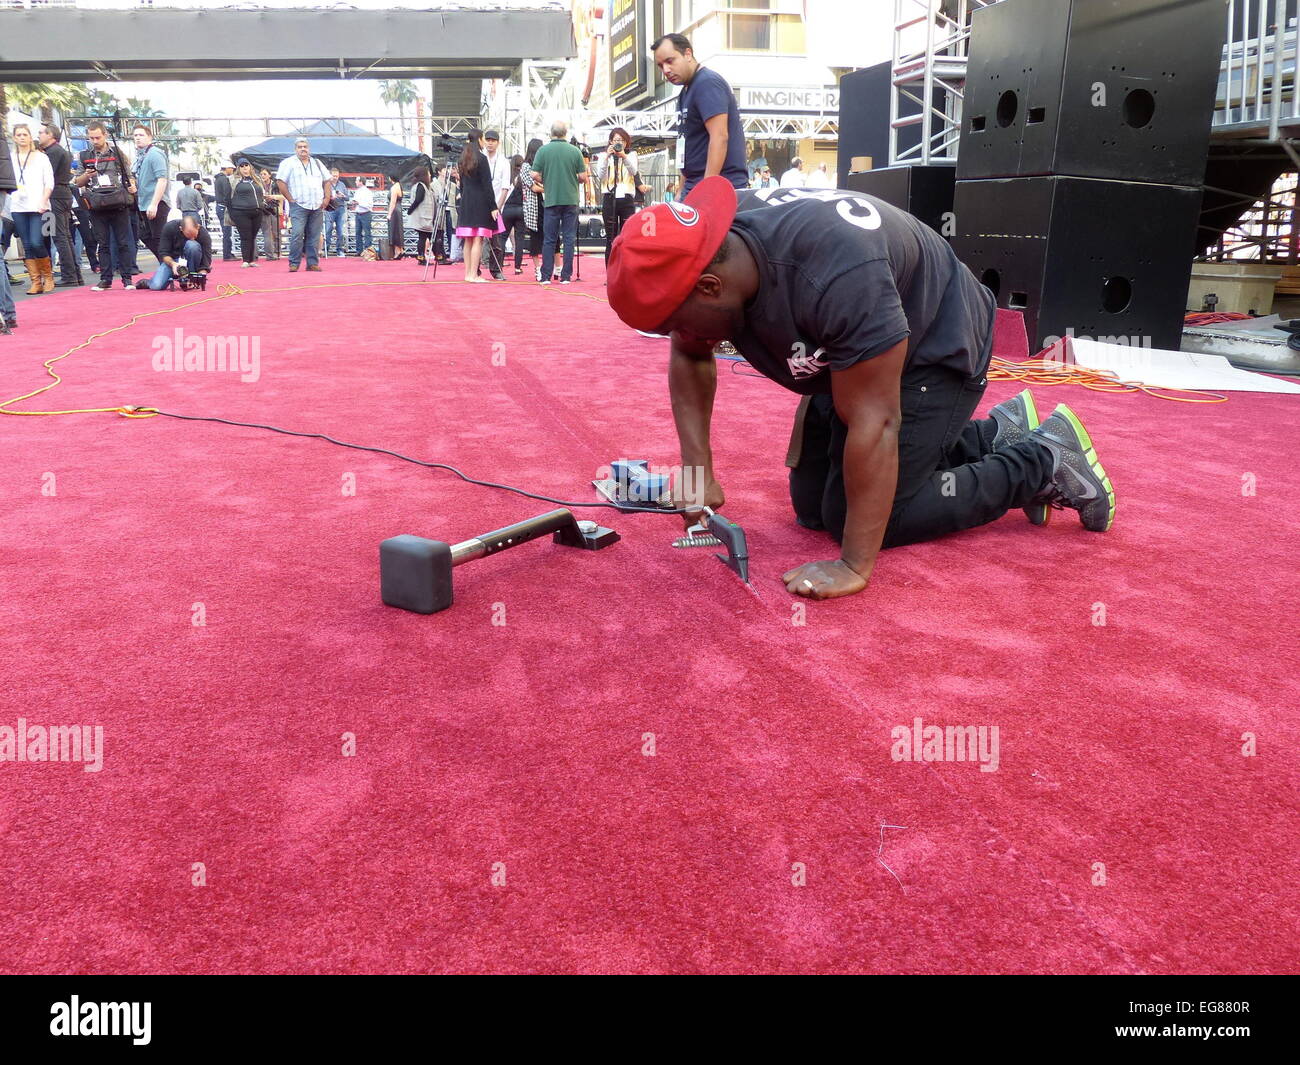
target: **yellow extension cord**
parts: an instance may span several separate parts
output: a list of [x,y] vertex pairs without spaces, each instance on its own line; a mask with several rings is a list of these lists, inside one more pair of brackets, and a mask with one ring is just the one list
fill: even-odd
[[[402,287],[465,283],[458,279],[445,281],[357,282],[331,283],[248,290],[228,281],[217,286],[217,295],[133,315],[127,322],[94,334],[43,364],[52,381],[48,384],[0,403],[0,414],[16,416],[50,416],[92,413],[110,413],[129,418],[148,418],[158,415],[157,408],[128,406],[45,411],[12,410],[11,405],[40,396],[63,381],[54,368],[54,364],[91,345],[95,340],[124,330],[146,318],[172,313],[240,295],[263,294],[350,287]],[[1159,399],[1189,403],[1218,403],[1227,401],[1227,395],[1197,390],[1155,388],[1136,382],[1124,382],[1112,373],[1040,359],[1016,362],[994,357],[988,375],[989,380],[1015,380],[1029,385],[1048,386],[1073,384],[1096,391],[1118,393],[1142,392]],[[584,292],[552,288],[552,292],[579,296],[606,303],[605,298]]]

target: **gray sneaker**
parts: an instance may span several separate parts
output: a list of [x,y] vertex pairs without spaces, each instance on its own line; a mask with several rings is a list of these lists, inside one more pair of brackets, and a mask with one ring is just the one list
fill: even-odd
[[[1029,434],[1041,424],[1035,401],[1027,388],[1016,396],[992,408],[989,415],[996,421],[998,426],[993,445],[995,451],[1031,438]],[[1049,522],[1052,508],[1049,503],[1035,501],[1023,508],[1030,523],[1036,526],[1044,526]]]
[[1090,437],[1077,415],[1064,404],[1060,404],[1049,418],[1031,433],[1031,437],[1048,448],[1053,454],[1053,467],[1047,502],[1078,510],[1084,528],[1100,532],[1109,530],[1113,523],[1116,507],[1113,486],[1099,461]]

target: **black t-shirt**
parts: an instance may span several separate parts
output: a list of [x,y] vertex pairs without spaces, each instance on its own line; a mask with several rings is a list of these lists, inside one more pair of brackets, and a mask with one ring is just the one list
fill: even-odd
[[903,211],[862,193],[790,187],[739,192],[739,210],[732,228],[755,256],[760,274],[760,289],[745,309],[745,329],[730,338],[740,353],[762,374],[800,395],[831,392],[831,371],[845,369],[887,351],[905,339],[909,340],[905,369],[944,365],[968,377],[984,371],[990,357],[995,301],[934,230]]
[[[179,262],[183,260],[185,246],[187,239],[182,230],[183,219],[177,219],[166,222],[159,241],[159,259],[170,257]],[[198,269],[205,272],[211,268],[212,260],[211,238],[206,228],[200,226],[196,238],[202,250],[201,260]]]
[[263,188],[259,178],[237,177],[231,183],[231,189],[228,199],[228,205],[231,209],[260,211],[263,206]]
[[678,97],[678,133],[685,138],[682,171],[690,181],[697,181],[704,176],[707,166],[709,136],[705,123],[708,119],[724,113],[728,115],[728,147],[721,175],[739,189],[748,185],[745,140],[735,97],[726,79],[706,67],[700,67]]

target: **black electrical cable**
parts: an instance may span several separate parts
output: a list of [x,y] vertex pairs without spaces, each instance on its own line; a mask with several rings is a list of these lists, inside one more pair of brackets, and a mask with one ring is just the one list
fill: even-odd
[[264,424],[242,422],[215,417],[182,415],[150,407],[141,409],[153,412],[160,416],[181,420],[211,422],[240,427],[255,428],[291,436],[320,439],[342,447],[386,455],[427,468],[447,470],[470,484],[514,493],[529,498],[569,508],[605,508],[627,513],[685,514],[686,508],[661,508],[622,506],[607,502],[573,502],[533,493],[508,485],[480,480],[470,477],[451,465],[415,459],[387,449],[341,441],[324,434],[295,431]]

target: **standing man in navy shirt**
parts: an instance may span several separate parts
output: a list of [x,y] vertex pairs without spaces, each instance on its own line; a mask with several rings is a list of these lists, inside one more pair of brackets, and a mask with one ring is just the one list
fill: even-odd
[[746,188],[749,180],[744,137],[734,93],[725,78],[696,61],[689,39],[679,34],[668,34],[656,41],[653,50],[654,59],[666,80],[683,88],[678,98],[678,141],[677,164],[683,175],[683,185],[680,195],[684,197],[703,177],[721,175],[737,189]]

